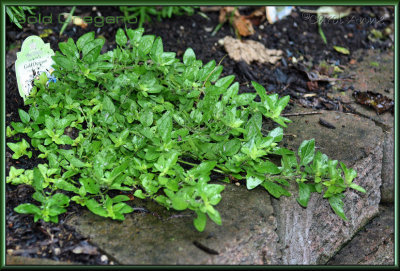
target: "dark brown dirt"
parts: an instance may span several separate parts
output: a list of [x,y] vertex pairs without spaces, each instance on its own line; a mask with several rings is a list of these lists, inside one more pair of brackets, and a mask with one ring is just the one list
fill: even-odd
[[[392,50],[393,43],[390,39],[371,41],[368,37],[372,29],[382,30],[388,27],[394,28],[394,7],[372,7],[356,7],[348,18],[344,18],[342,23],[327,23],[322,26],[329,45],[324,44],[318,32],[317,25],[311,21],[313,14],[300,13],[299,6],[286,18],[272,25],[265,22],[261,26],[255,27],[255,34],[245,39],[251,39],[262,42],[267,48],[280,49],[285,53],[282,60],[275,65],[254,63],[250,66],[242,62],[237,63],[227,56],[221,63],[224,67],[223,75],[234,74],[243,91],[253,91],[249,84],[252,79],[265,86],[268,92],[275,92],[281,95],[291,95],[292,99],[290,105],[296,103],[317,109],[351,111],[351,106],[343,106],[339,100],[328,99],[327,93],[331,91],[331,84],[320,81],[310,87],[306,72],[318,69],[322,61],[342,67],[353,61],[358,61],[362,59],[353,59],[351,53],[359,49],[367,49]],[[80,207],[71,204],[68,213],[60,216],[60,224],[38,222],[34,224],[32,216],[20,215],[12,210],[21,203],[32,202],[31,196],[33,189],[27,186],[14,186],[6,184],[6,246],[8,254],[39,258],[47,258],[93,265],[110,264],[113,259],[102,259],[102,252],[90,246],[90,240],[85,240],[62,222],[69,213],[81,211]],[[197,58],[206,63],[211,60],[219,61],[227,54],[217,41],[228,35],[235,36],[233,29],[228,23],[224,25],[215,36],[211,36],[211,30],[218,25],[218,12],[207,12],[208,20],[198,14],[191,16],[180,16],[158,22],[154,18],[153,22],[144,25],[146,34],[153,34],[162,38],[165,51],[175,51],[180,58],[189,46],[195,51]],[[57,36],[63,26],[56,21],[60,13],[70,11],[71,7],[42,6],[35,12],[44,16],[53,15],[53,23],[49,25],[38,24],[24,25],[22,30],[7,21],[6,30],[6,40],[7,52],[20,45],[27,36],[42,34],[44,29],[51,29],[54,33],[42,39],[56,51],[58,42],[66,41],[70,36],[75,40],[84,33],[95,31],[96,35],[103,35],[107,41],[104,50],[109,50],[115,47],[114,37],[117,29],[125,25],[106,25],[100,28],[90,24],[84,29],[78,26],[69,26],[61,37]],[[13,121],[19,121],[18,108],[27,109],[17,91],[14,65],[7,65],[6,74],[6,123],[7,127]],[[79,6],[73,15],[96,16],[122,16],[118,7],[100,6],[96,8]],[[40,162],[34,154],[32,159],[21,159],[17,161],[11,159],[11,150],[6,147],[6,177],[11,165],[20,168],[32,168]],[[337,52],[331,47],[334,45],[346,47],[350,50],[350,55],[344,55]],[[255,7],[240,10],[242,14],[249,14]],[[351,87],[342,88],[339,84],[340,91],[352,91]],[[12,60],[15,56],[8,52],[6,60]],[[78,254],[76,248],[85,248],[83,253]],[[339,74],[339,77],[348,78],[346,74]],[[136,29],[136,24],[126,26]],[[298,59],[297,64],[293,64],[293,58]],[[318,7],[302,7],[310,10]]]

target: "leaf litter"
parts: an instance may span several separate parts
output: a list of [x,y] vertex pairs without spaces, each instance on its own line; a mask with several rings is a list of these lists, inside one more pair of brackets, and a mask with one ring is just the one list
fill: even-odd
[[219,41],[224,45],[224,47],[230,58],[236,61],[240,61],[242,60],[249,64],[254,61],[261,63],[267,63],[274,64],[282,58],[283,51],[276,49],[267,49],[262,43],[252,40],[245,40],[243,41],[227,36],[223,39]]
[[370,91],[363,92],[359,91],[354,91],[353,93],[353,97],[354,97],[357,103],[371,107],[375,110],[377,114],[381,114],[387,111],[391,110],[392,113],[394,110],[394,101],[386,96],[382,95],[382,94]]

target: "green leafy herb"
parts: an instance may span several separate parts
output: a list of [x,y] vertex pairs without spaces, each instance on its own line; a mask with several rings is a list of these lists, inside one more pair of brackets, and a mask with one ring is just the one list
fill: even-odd
[[[46,163],[27,170],[11,167],[7,182],[13,184],[30,184],[35,190],[33,197],[40,205],[22,204],[16,208],[16,212],[33,214],[35,222],[40,219],[57,223],[58,215],[64,212],[71,201],[86,207],[95,214],[117,220],[123,220],[125,214],[132,212],[126,193],[142,199],[151,199],[168,209],[183,210],[190,209],[195,215],[193,222],[196,229],[202,231],[206,228],[207,217],[220,226],[222,221],[216,206],[222,198],[223,185],[211,183],[211,171],[245,181],[248,189],[265,188],[273,197],[292,196],[287,188],[294,179],[299,186],[298,203],[306,207],[313,192],[322,193],[337,214],[345,220],[341,198],[347,187],[365,193],[362,187],[354,183],[356,172],[335,160],[329,160],[327,156],[315,150],[315,139],[303,141],[297,152],[278,146],[283,137],[283,128],[291,121],[280,115],[290,100],[289,96],[280,97],[276,94],[267,94],[265,88],[253,81],[254,93],[239,93],[239,86],[232,75],[220,78],[222,67],[213,60],[205,64],[196,58],[194,51],[190,48],[183,54],[183,61],[177,59],[175,53],[164,51],[161,38],[144,34],[144,29],[118,29],[116,36],[117,49],[101,54],[104,39],[96,39],[93,32],[83,35],[75,42],[71,39],[59,44],[60,50],[53,56],[56,80],[46,85],[47,77],[42,74],[24,104],[31,105],[28,112],[19,109],[20,122],[13,122],[7,129],[7,138],[22,133],[30,137],[31,145],[24,139],[17,143],[7,143],[15,160],[26,154],[31,159],[30,145],[39,153],[38,158],[45,159]],[[276,127],[270,131],[262,131],[263,121],[271,121]],[[281,163],[277,164],[271,160],[271,155],[281,156]],[[119,190],[122,194],[113,198],[108,193],[112,190]],[[67,190],[71,199],[62,192]]]

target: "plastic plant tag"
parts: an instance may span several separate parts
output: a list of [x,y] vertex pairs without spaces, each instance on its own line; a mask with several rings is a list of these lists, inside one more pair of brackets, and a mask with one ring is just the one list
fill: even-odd
[[271,24],[276,23],[274,22],[278,21],[287,16],[290,14],[293,8],[292,6],[266,6],[266,13],[268,22]]
[[21,48],[21,52],[17,52],[17,59],[15,63],[15,69],[19,92],[21,96],[24,100],[29,94],[32,89],[33,85],[33,80],[39,77],[41,73],[45,72],[49,79],[53,70],[51,66],[54,63],[51,57],[54,55],[54,51],[50,48],[50,44],[48,43],[45,44],[43,40],[38,36],[30,36],[24,40]]

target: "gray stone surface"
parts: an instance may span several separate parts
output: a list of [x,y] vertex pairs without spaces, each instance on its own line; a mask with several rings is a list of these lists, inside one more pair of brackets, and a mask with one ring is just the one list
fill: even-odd
[[385,136],[383,152],[382,171],[382,176],[381,199],[381,203],[393,203],[394,201],[395,192],[394,181],[395,177],[394,172],[395,168],[394,157],[394,147],[395,149],[394,140],[394,128],[392,128],[387,132],[385,132]]
[[[314,194],[307,209],[300,207],[294,197],[288,198],[283,197],[279,200],[272,199],[264,189],[258,188],[248,192],[244,186],[227,185],[222,195],[223,199],[217,207],[221,214],[223,226],[217,226],[209,220],[205,231],[201,233],[197,232],[192,224],[193,215],[190,211],[180,213],[166,210],[151,201],[142,201],[135,199],[134,205],[148,208],[152,213],[135,213],[127,215],[124,222],[113,221],[96,216],[88,212],[70,217],[66,222],[84,236],[89,237],[91,241],[120,264],[271,264],[275,265],[286,264],[324,264],[361,227],[377,214],[380,197],[382,148],[383,136],[382,130],[371,121],[356,115],[324,111],[322,115],[310,115],[302,117],[292,117],[294,123],[290,124],[286,132],[296,136],[287,137],[286,144],[297,147],[303,139],[316,138],[316,147],[332,158],[338,159],[357,169],[358,175],[356,182],[366,188],[367,194],[350,191],[346,192],[345,211],[350,221],[344,222],[334,214],[327,201]],[[194,245],[194,240],[218,252],[218,255],[212,255],[204,252]],[[332,130],[328,129],[318,124],[319,117],[323,117],[339,128]],[[296,194],[295,186],[292,191]]]
[[[380,128],[375,125],[373,121],[364,119],[359,116],[331,111],[321,111],[323,114],[292,117],[294,123],[289,125],[285,132],[296,135],[285,140],[292,146],[299,146],[303,140],[314,138],[318,149],[332,159],[337,159],[356,169],[358,174],[355,182],[366,189],[368,193],[364,194],[352,190],[348,190],[344,199],[345,206],[344,210],[349,220],[345,222],[334,214],[328,202],[317,194],[313,194],[307,208],[302,208],[296,201],[294,197],[282,198],[278,200],[273,200],[274,208],[278,223],[278,233],[282,250],[282,264],[325,264],[334,253],[339,250],[343,243],[351,239],[355,232],[378,213],[378,205],[380,201],[381,169],[383,146],[383,134]],[[336,129],[329,129],[317,123],[321,117],[336,127]]]
[[[388,52],[382,53],[377,50],[359,50],[353,54],[353,59],[364,58],[361,62],[355,64],[354,66],[350,65],[345,69],[344,73],[354,75],[354,80],[350,82],[343,84],[348,87],[353,86],[355,90],[364,91],[372,91],[386,96],[394,100],[394,57],[393,52]],[[352,96],[352,91],[348,91],[344,93],[339,92],[332,95],[338,97],[345,101],[350,103],[357,113],[373,120],[378,125],[383,128],[385,135],[382,170],[382,182],[381,193],[382,195],[381,202],[394,203],[394,115],[389,112],[378,115],[375,110],[367,106],[358,104]],[[378,67],[372,66],[371,62],[379,63]]]
[[6,266],[11,266],[30,265],[41,265],[39,266],[46,265],[79,265],[81,264],[70,262],[58,261],[54,261],[49,259],[41,258],[33,258],[18,256],[6,255]]
[[394,207],[391,203],[390,205],[380,205],[380,214],[367,225],[347,244],[328,262],[328,265],[394,265]]
[[[227,185],[223,194],[223,198],[217,207],[221,214],[223,226],[218,226],[209,220],[204,233],[197,232],[192,223],[194,216],[191,212],[170,212],[150,201],[135,201],[135,205],[148,208],[152,213],[136,213],[128,215],[123,223],[99,217],[87,212],[79,216],[72,217],[67,223],[72,226],[83,235],[90,237],[91,241],[121,264],[132,265],[145,264],[269,264],[277,262],[280,256],[277,247],[278,237],[276,233],[276,223],[270,198],[265,190],[259,189],[249,191],[243,186]],[[219,255],[208,254],[194,245],[194,240],[205,246],[218,252]]]

